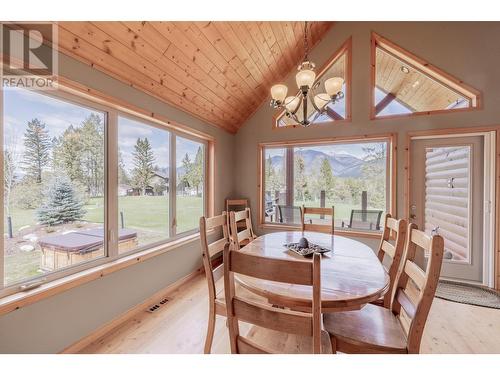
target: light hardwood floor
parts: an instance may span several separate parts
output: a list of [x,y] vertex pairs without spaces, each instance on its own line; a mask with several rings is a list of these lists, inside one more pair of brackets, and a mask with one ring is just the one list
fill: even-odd
[[[141,312],[108,334],[83,349],[80,353],[163,353],[167,354],[182,353],[202,354],[207,325],[208,305],[207,285],[204,276],[200,275],[187,285],[182,287],[170,295],[171,300],[155,313]],[[490,309],[461,304],[435,299],[433,303],[423,337],[421,348],[421,353],[500,353],[500,310]],[[218,317],[212,349],[212,353],[230,353],[225,318]]]

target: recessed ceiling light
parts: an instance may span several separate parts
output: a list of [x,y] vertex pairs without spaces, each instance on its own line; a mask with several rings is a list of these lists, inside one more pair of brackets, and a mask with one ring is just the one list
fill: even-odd
[[401,66],[401,71],[406,74],[408,74],[410,72],[409,68],[405,66]]

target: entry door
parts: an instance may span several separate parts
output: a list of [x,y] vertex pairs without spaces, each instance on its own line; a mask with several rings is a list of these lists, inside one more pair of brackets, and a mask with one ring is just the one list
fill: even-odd
[[[465,136],[463,137],[413,140],[411,150],[411,182],[410,221],[416,224],[428,234],[440,234],[444,239],[445,250],[441,276],[445,278],[458,279],[464,281],[483,283],[483,229],[484,175],[484,140],[482,136]],[[422,258],[421,262],[425,263],[426,258]]]

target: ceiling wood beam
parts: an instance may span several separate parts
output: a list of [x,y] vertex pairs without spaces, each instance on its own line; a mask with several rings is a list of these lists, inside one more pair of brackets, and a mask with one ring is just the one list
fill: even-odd
[[329,117],[333,120],[343,120],[344,118],[334,110],[331,107],[327,106],[326,107],[326,112]]
[[376,116],[378,114],[390,104],[396,97],[394,94],[390,93],[388,93],[375,107],[375,112]]

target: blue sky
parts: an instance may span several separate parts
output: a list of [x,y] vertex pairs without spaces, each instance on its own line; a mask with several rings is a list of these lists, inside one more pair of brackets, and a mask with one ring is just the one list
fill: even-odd
[[[51,138],[60,136],[70,125],[79,126],[86,117],[93,113],[100,114],[104,120],[104,114],[93,110],[48,96],[27,90],[26,89],[4,89],[4,126],[5,130],[4,141],[6,149],[13,149],[21,157],[24,151],[23,137],[28,121],[37,118],[45,124]],[[147,137],[152,146],[158,166],[167,168],[169,160],[169,132],[131,120],[127,118],[119,117],[118,142],[126,168],[130,170],[133,166],[132,159],[133,148],[139,136],[143,138]],[[177,166],[181,165],[182,158],[187,152],[193,161],[200,144],[177,136]]]
[[[401,114],[412,113],[412,111],[403,105],[398,102],[397,100],[393,100],[376,116],[384,116],[396,114]],[[386,94],[381,90],[377,88],[375,88],[375,105],[379,103],[387,94]]]
[[26,129],[28,121],[37,118],[47,125],[47,129],[51,138],[60,136],[71,124],[78,125],[88,116],[92,113],[99,113],[80,106],[58,100],[54,98],[27,90],[10,88],[4,90],[4,144],[7,149],[14,147],[15,151],[20,155],[24,152],[23,135]]

